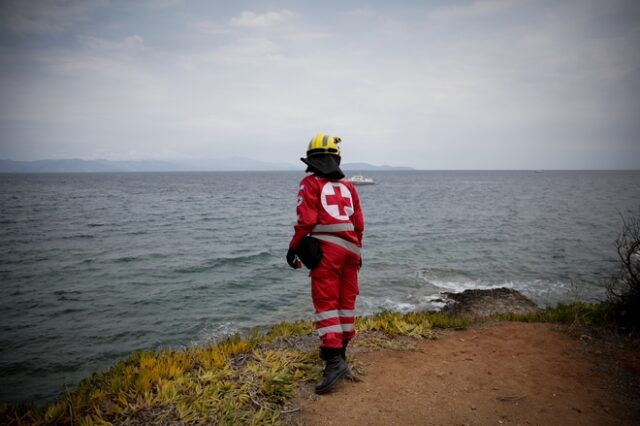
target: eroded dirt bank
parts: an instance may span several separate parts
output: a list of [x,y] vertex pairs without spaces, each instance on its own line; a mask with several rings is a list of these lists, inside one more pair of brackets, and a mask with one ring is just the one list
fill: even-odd
[[344,382],[331,394],[320,397],[313,395],[311,383],[302,393],[297,402],[300,409],[289,420],[292,424],[321,425],[601,425],[640,424],[638,379],[640,374],[638,367],[639,352],[609,339],[597,339],[584,335],[567,333],[566,328],[551,324],[496,323],[448,333],[436,340],[419,341],[413,350],[396,351],[391,350],[379,351],[355,347],[356,359],[367,371],[358,382]]

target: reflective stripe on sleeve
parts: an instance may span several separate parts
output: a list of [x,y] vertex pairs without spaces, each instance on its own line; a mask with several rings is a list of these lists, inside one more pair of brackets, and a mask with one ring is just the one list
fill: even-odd
[[343,326],[341,325],[334,325],[330,326],[324,327],[316,329],[320,337],[328,333],[342,333],[343,331]]
[[356,245],[336,236],[330,235],[318,234],[313,236],[314,238],[332,243],[338,245],[355,254],[360,256],[360,248]]
[[353,223],[343,223],[341,224],[330,224],[326,225],[320,224],[314,226],[311,232],[342,232],[355,231]]
[[338,310],[329,310],[331,311],[320,312],[315,314],[314,316],[315,322],[328,319],[332,318],[336,318],[340,315]]

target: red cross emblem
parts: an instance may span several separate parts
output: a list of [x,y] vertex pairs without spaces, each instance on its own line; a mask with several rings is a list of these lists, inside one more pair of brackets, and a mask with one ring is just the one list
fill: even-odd
[[327,182],[322,189],[322,205],[329,214],[334,217],[341,220],[346,220],[354,213],[351,194],[347,187],[340,183],[335,183]]
[[326,201],[328,205],[334,205],[338,206],[339,214],[342,216],[346,214],[345,207],[352,207],[350,198],[344,198],[341,193],[340,188],[334,185],[334,191],[335,191],[334,195],[326,195]]

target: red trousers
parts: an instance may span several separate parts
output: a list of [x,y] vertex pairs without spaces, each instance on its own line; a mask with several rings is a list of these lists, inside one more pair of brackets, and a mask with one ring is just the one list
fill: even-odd
[[316,328],[322,340],[321,347],[332,348],[341,348],[343,340],[350,340],[355,336],[354,321],[355,300],[359,292],[357,277],[360,260],[358,255],[332,243],[321,241],[323,256],[321,263],[310,272],[313,304],[315,309]]

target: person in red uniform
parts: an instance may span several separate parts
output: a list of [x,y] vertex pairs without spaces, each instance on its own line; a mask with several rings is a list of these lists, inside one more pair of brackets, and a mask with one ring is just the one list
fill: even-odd
[[338,145],[340,138],[318,133],[309,143],[306,158],[300,158],[307,166],[308,175],[301,180],[297,200],[297,222],[294,227],[295,232],[290,242],[287,257],[288,264],[295,269],[300,267],[300,260],[310,269],[312,299],[315,310],[316,329],[321,339],[320,356],[325,362],[323,377],[316,387],[316,393],[322,394],[331,390],[339,380],[349,372],[346,360],[346,349],[349,342],[355,335],[354,322],[355,301],[358,294],[358,274],[361,264],[360,250],[364,231],[364,222],[358,195],[353,184],[345,180],[339,166],[341,158]]

